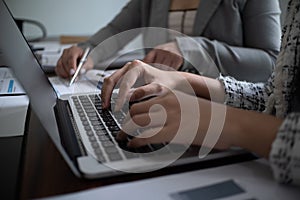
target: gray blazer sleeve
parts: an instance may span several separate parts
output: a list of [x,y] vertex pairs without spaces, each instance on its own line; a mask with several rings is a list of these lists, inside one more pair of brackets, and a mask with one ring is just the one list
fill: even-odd
[[[270,0],[248,0],[245,4],[241,11],[241,24],[236,23],[236,26],[243,26],[243,45],[237,46],[231,45],[227,43],[205,37],[193,37],[194,40],[199,46],[193,45],[196,43],[184,38],[177,38],[177,43],[184,57],[188,60],[195,64],[195,63],[204,64],[196,61],[204,58],[208,61],[207,56],[208,54],[214,62],[217,70],[208,70],[209,74],[203,73],[204,75],[216,78],[219,73],[232,76],[239,80],[243,80],[255,82],[266,81],[270,75],[275,64],[276,58],[280,48],[280,38],[281,34],[280,19],[280,10],[278,1]],[[184,68],[191,67],[187,61],[183,67]],[[201,70],[201,66],[195,66]],[[229,30],[219,30],[222,31],[231,31]]]
[[[141,0],[131,0],[121,11],[108,25],[101,29],[93,35],[86,41],[77,45],[83,48],[89,47],[87,46],[92,47],[93,51],[91,53],[93,59],[95,63],[107,59],[112,56],[118,51],[122,48],[139,34],[138,32],[131,32],[131,34],[127,34],[126,37],[118,37],[118,33],[128,30],[138,28],[140,27],[142,22],[141,14]],[[102,43],[104,41],[109,38],[110,38],[108,42]],[[101,45],[98,49],[97,46],[100,44]],[[113,39],[109,37],[114,36]]]

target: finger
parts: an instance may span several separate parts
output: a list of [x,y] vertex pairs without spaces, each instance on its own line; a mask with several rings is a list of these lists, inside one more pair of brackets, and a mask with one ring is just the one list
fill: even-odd
[[144,62],[149,63],[153,63],[155,59],[156,55],[156,50],[154,49],[152,50],[147,54],[143,60]]
[[134,138],[128,142],[127,146],[131,148],[135,148],[147,145],[148,144],[155,144],[167,142],[172,140],[173,137],[166,131],[166,128],[158,127],[154,128],[148,129],[144,131],[138,136]]
[[131,118],[125,123],[122,126],[120,134],[118,134],[117,139],[122,140],[126,139],[126,137],[130,135],[131,136],[135,136],[135,134],[137,131],[138,130],[145,126],[146,127],[150,122],[151,121],[148,115],[146,114],[142,114],[144,115],[137,115],[133,117],[129,117]]
[[145,113],[137,115],[132,116],[127,122],[122,125],[122,131],[128,134],[129,135],[135,132],[136,130],[141,129],[146,129],[155,127],[159,126],[163,126],[166,122],[166,117],[163,115],[160,114],[162,113],[158,110],[154,111],[151,111],[151,113]]
[[132,93],[127,99],[130,99],[131,102],[139,101],[152,96],[158,96],[164,93],[164,91],[166,91],[165,87],[162,86],[162,85],[155,83],[150,83],[150,84],[143,86],[140,87],[135,89]]
[[133,61],[131,65],[127,67],[129,68],[125,75],[124,74],[122,82],[120,84],[119,92],[115,107],[115,111],[119,111],[123,106],[128,96],[129,92],[132,87],[136,82],[138,78],[142,76],[143,72],[142,74],[143,69],[141,66],[142,63],[139,61]]
[[72,47],[67,49],[64,49],[62,56],[61,55],[62,66],[67,73],[68,73],[68,77],[72,76],[75,72],[77,67],[77,59],[82,55],[83,51],[81,48],[72,46],[74,47]]
[[[135,122],[132,122],[132,119],[129,114],[128,114],[125,119],[123,123],[122,127],[116,138],[117,140],[122,141],[122,140],[126,140],[129,135],[134,136],[134,134],[139,128]],[[141,119],[143,123],[147,123],[145,122],[149,123],[151,119],[144,116],[136,116],[136,121],[141,121]],[[143,120],[144,119],[144,118],[149,119],[149,121],[147,120]],[[132,124],[134,125],[129,125]]]
[[[152,127],[159,126],[166,123],[166,117],[161,111],[161,107],[153,105],[157,105],[155,98],[152,99],[145,102],[138,103],[133,105],[130,110],[130,113],[126,115],[125,119],[122,126],[122,130],[120,132],[117,137],[118,140],[122,140],[126,139],[128,135],[135,133],[137,129],[148,127]],[[151,114],[148,114],[150,110]]]
[[121,141],[122,141],[126,140],[128,136],[124,131],[120,130],[120,131],[116,137],[116,140]]
[[131,64],[130,62],[125,65],[125,66],[118,70],[108,77],[104,78],[104,79],[101,92],[102,104],[103,108],[107,109],[110,105],[110,101],[112,92],[114,88],[117,83],[126,72],[128,70],[127,67]]
[[65,64],[66,71],[69,71],[69,75],[72,76],[75,72],[77,68],[77,60],[83,55],[77,54],[73,54],[69,55],[66,61],[66,66]]
[[55,71],[57,75],[63,77],[63,78],[67,78],[69,76],[68,72],[64,69],[62,62],[62,59],[60,58],[57,63],[56,68],[55,66]]
[[[154,97],[148,100],[133,104],[129,110],[130,116],[128,117],[124,118],[126,119],[130,119],[128,118],[131,116],[133,116],[145,113],[149,113],[149,112],[151,108],[151,112],[155,112],[161,109],[162,108],[158,106],[161,104],[161,103],[158,98],[160,97]],[[126,123],[126,120],[125,121]]]
[[129,114],[127,115],[123,123],[121,131],[118,137],[118,139],[122,140],[126,139],[127,135],[135,136],[138,130],[140,131],[145,129],[154,128],[158,126],[162,126],[166,124],[167,118],[166,114],[161,112],[161,108],[154,105],[150,110],[141,111],[141,109],[138,114],[133,114],[135,115]]
[[68,60],[71,59],[70,56],[71,52],[70,54],[71,49],[65,49],[64,48],[63,53],[61,57],[61,61],[63,69],[63,70],[67,72],[67,76],[70,77],[70,69],[68,64]]

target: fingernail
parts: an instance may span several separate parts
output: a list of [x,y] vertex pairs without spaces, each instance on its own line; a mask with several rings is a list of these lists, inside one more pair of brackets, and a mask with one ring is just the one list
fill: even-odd
[[72,75],[76,72],[75,71],[72,67],[72,69],[70,69],[69,74]]

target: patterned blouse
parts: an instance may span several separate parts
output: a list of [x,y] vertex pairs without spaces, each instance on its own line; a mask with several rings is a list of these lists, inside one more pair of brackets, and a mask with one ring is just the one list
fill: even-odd
[[297,74],[300,67],[300,0],[290,0],[285,23],[283,30],[281,50],[277,60],[276,66],[272,74],[267,83],[253,83],[238,81],[231,77],[227,77],[220,75],[219,80],[224,84],[225,90],[225,104],[236,107],[272,114],[285,120],[279,129],[277,136],[273,144],[269,157],[275,178],[281,183],[300,185],[300,112],[293,109],[292,98],[300,92],[299,77],[297,80]]

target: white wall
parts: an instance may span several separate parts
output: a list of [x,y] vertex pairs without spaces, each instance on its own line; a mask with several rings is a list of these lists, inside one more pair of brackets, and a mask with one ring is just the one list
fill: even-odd
[[13,15],[18,18],[26,18],[39,21],[44,24],[47,30],[48,36],[58,36],[63,34],[76,35],[90,35],[96,32],[100,28],[106,25],[120,10],[129,0],[5,0]]

